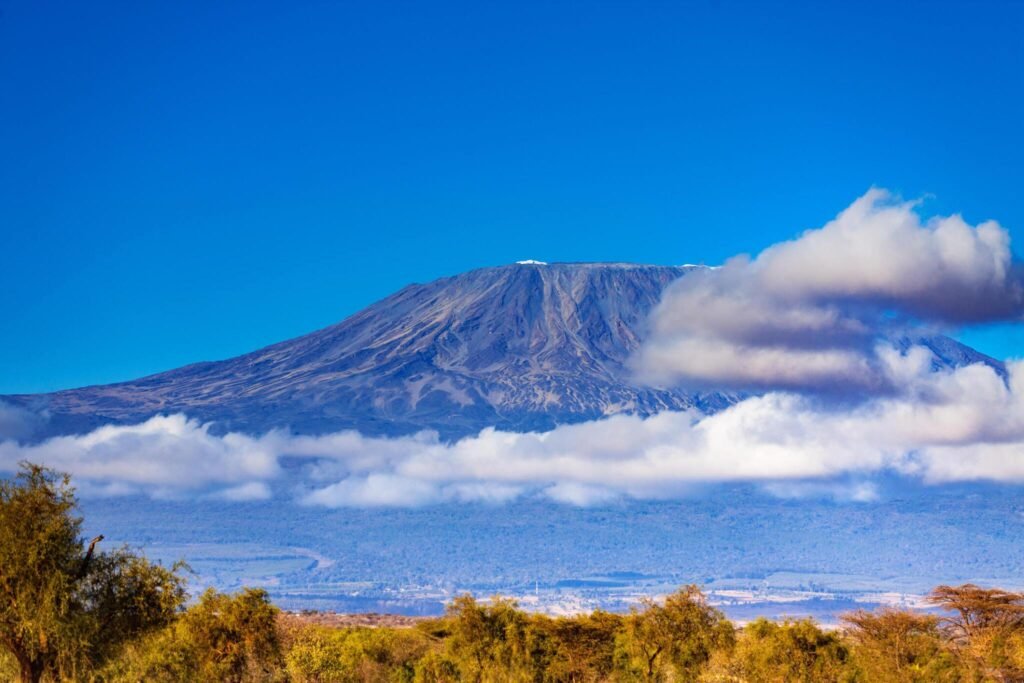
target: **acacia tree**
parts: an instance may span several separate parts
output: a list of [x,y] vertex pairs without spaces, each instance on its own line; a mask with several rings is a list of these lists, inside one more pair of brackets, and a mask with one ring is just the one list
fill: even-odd
[[[776,622],[760,617],[744,627],[727,666],[733,679],[753,683],[834,683],[849,680],[849,652],[837,633],[824,632],[810,619]],[[868,678],[873,683],[877,680]]]
[[552,643],[552,654],[546,670],[546,680],[563,681],[570,683],[596,683],[609,680],[614,669],[615,658],[615,637],[622,625],[623,618],[618,615],[598,610],[591,613],[552,619],[536,617],[538,625],[548,633]]
[[17,660],[22,682],[35,683],[45,675],[55,679],[75,679],[102,663],[131,638],[164,625],[174,618],[185,598],[183,582],[175,566],[169,569],[152,563],[124,548],[109,553],[96,549],[103,536],[97,536],[87,547],[81,536],[82,519],[76,516],[77,500],[68,476],[38,465],[23,462],[15,479],[0,481],[0,644]]
[[971,584],[958,586],[937,586],[928,597],[929,602],[951,613],[939,619],[940,627],[964,666],[970,672],[995,681],[1024,681],[1024,594],[997,589],[987,589]]
[[644,599],[642,612],[634,609],[625,619],[619,640],[621,664],[630,677],[645,681],[660,681],[672,674],[684,680],[696,680],[716,650],[730,648],[735,640],[733,628],[720,611],[711,606],[697,586],[689,585],[666,597],[664,604]]
[[937,616],[890,608],[883,608],[874,612],[859,610],[842,616],[845,634],[853,646],[853,653],[859,667],[868,679],[880,683],[910,683],[958,680],[958,675],[954,661],[943,646]]
[[463,595],[456,598],[448,607],[446,620],[451,631],[446,643],[452,660],[459,669],[462,680],[479,682],[493,680],[533,680],[545,654],[541,634],[533,628],[529,617],[518,609],[516,601],[495,596],[488,604],[478,603],[471,595]]

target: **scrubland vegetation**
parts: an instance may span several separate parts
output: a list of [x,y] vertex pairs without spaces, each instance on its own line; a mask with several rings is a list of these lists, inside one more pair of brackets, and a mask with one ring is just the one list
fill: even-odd
[[157,566],[126,549],[104,551],[80,538],[81,520],[74,515],[76,501],[67,476],[26,464],[16,479],[0,483],[0,676],[3,680],[120,682],[139,681],[286,681],[326,683],[442,682],[574,682],[626,681],[817,682],[1024,681],[1024,595],[968,585],[936,588],[928,598],[940,611],[936,615],[892,609],[848,613],[839,629],[825,630],[808,619],[777,623],[761,619],[738,628],[707,602],[697,586],[687,586],[661,600],[645,600],[627,615],[602,612],[556,618],[524,612],[513,601],[497,598],[481,603],[466,595],[453,600],[444,616],[407,627],[335,627],[279,612],[261,589],[248,589],[230,596],[210,590],[188,607],[182,568]]

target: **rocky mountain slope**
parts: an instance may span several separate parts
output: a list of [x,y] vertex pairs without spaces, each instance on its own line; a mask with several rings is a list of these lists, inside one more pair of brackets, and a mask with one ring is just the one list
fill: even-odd
[[[232,359],[195,364],[133,381],[30,396],[4,396],[4,400],[49,415],[39,436],[84,431],[100,424],[137,422],[155,414],[181,412],[216,424],[214,429],[262,432],[277,427],[310,434],[352,428],[371,434],[400,434],[430,428],[451,439],[490,426],[511,430],[538,430],[621,412],[649,413],[694,406],[713,411],[735,400],[725,393],[696,394],[684,391],[637,386],[624,365],[643,337],[647,314],[669,283],[694,268],[609,263],[543,264],[529,262],[476,270],[424,284],[413,284],[333,326]],[[956,364],[989,359],[947,338],[928,340],[943,363]]]

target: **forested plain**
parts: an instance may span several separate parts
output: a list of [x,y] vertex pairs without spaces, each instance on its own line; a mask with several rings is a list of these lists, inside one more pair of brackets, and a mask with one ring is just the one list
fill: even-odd
[[147,681],[486,682],[712,681],[787,682],[1024,681],[1024,594],[971,585],[938,586],[928,596],[933,612],[887,609],[847,612],[838,628],[826,629],[809,619],[775,622],[763,619],[735,625],[710,603],[697,586],[688,585],[663,598],[642,600],[627,613],[594,612],[558,617],[531,613],[501,596],[479,601],[468,594],[454,599],[442,617],[413,620],[402,626],[329,626],[308,615],[281,612],[262,589],[250,588],[231,594],[210,590],[190,601],[185,567],[156,565],[128,548],[103,550],[103,538],[84,539],[75,494],[67,476],[26,463],[16,478],[0,482],[0,679],[26,681]]

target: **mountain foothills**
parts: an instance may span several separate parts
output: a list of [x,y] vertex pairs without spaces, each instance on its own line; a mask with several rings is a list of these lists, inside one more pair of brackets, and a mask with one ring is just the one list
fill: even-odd
[[[6,396],[2,399],[43,416],[33,438],[87,431],[100,425],[136,423],[157,414],[180,413],[215,423],[214,430],[260,433],[277,427],[311,435],[352,428],[373,435],[398,435],[431,428],[450,440],[490,427],[516,431],[536,431],[624,412],[648,415],[661,411],[694,408],[711,413],[736,401],[735,393],[643,386],[631,377],[628,360],[644,338],[646,318],[670,283],[703,266],[659,266],[618,263],[521,263],[476,270],[424,284],[410,285],[333,326],[232,359],[195,364],[132,381],[60,391],[51,394]],[[938,366],[956,366],[977,361],[1000,364],[944,336],[913,339],[933,349]]]

